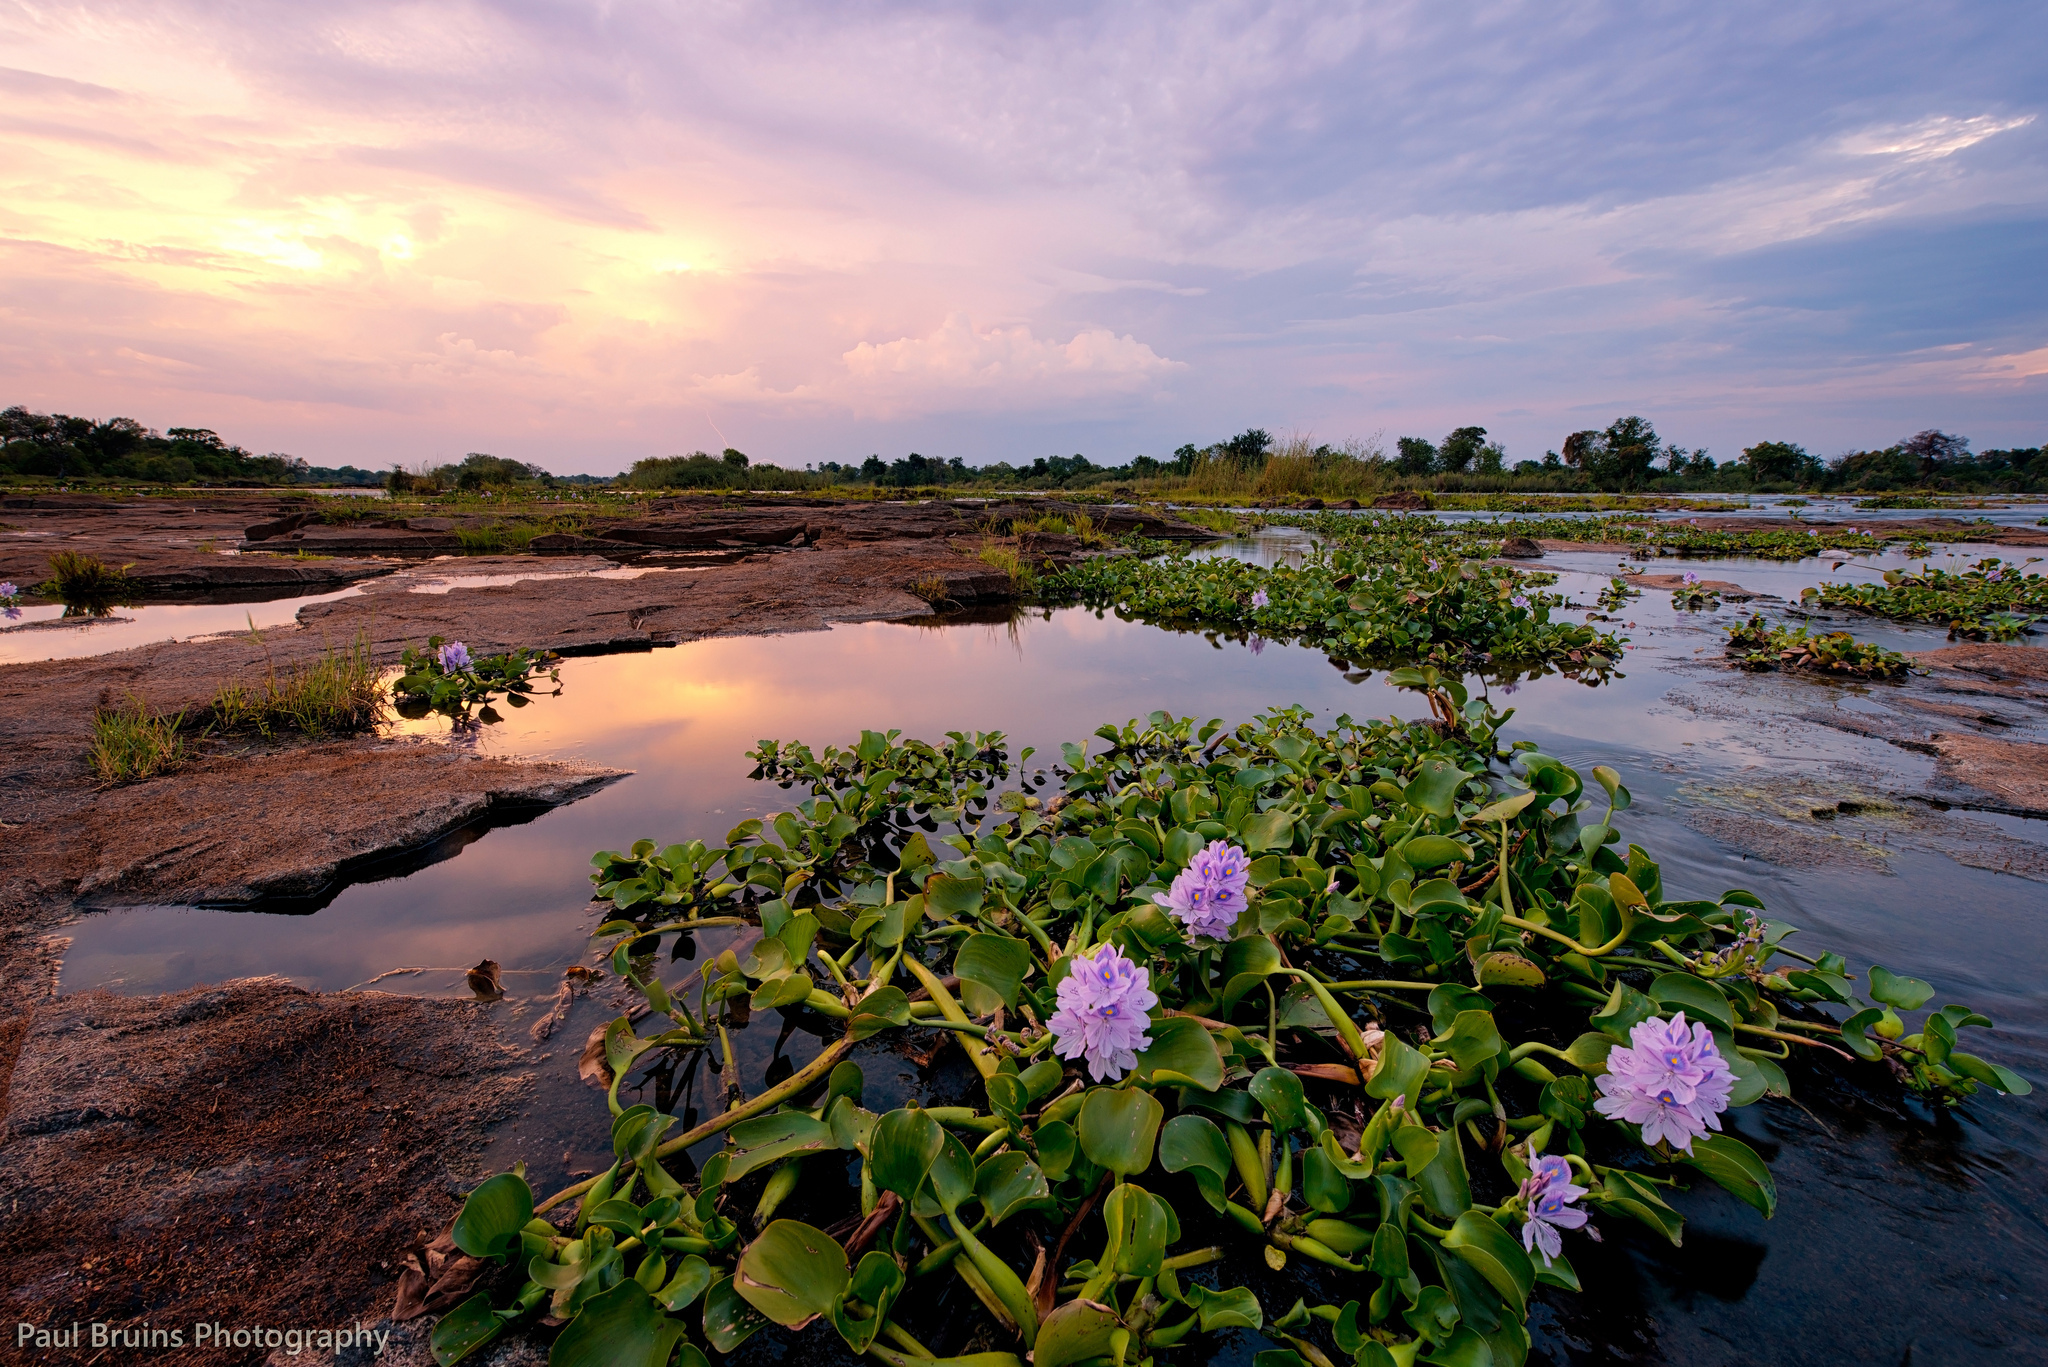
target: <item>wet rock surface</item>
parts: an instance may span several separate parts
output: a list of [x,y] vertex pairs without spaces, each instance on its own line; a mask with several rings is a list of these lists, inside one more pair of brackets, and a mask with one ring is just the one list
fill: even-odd
[[[189,1327],[200,1321],[238,1326],[346,1327],[388,1313],[404,1249],[444,1228],[487,1166],[488,1127],[511,1116],[532,1087],[524,1055],[500,1042],[483,1006],[372,993],[310,994],[277,979],[239,981],[150,999],[95,992],[33,1003],[0,1030],[0,1083],[5,1085],[4,1144],[0,1144],[0,1233],[11,1253],[0,1303],[10,1324],[92,1321]],[[267,1355],[247,1349],[177,1351],[178,1362],[248,1365]]]

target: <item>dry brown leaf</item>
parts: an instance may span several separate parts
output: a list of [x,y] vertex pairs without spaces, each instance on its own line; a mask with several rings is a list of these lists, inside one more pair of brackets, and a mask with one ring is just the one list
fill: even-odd
[[466,972],[467,982],[474,994],[481,999],[492,1000],[505,996],[500,976],[500,966],[496,961],[485,959]]
[[574,1000],[574,992],[570,982],[564,982],[558,989],[547,1014],[535,1021],[530,1032],[532,1039],[538,1042],[549,1038],[556,1028],[566,1020]]
[[584,1082],[602,1089],[609,1089],[612,1079],[605,1052],[605,1036],[609,1021],[597,1026],[592,1030],[578,1059],[578,1075]]

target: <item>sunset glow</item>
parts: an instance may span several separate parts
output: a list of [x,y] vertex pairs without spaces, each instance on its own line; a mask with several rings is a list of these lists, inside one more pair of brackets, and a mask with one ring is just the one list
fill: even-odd
[[250,447],[368,466],[485,451],[606,474],[639,457],[733,444],[783,465],[918,450],[977,463],[1079,450],[1116,462],[1255,425],[1333,440],[1484,423],[1520,458],[1628,410],[1720,455],[1767,436],[1830,450],[1941,424],[1987,443],[2039,441],[2048,332],[2041,26],[2006,4],[1942,12],[1734,8],[1651,20],[1626,7],[1580,9],[1570,24],[1521,8],[1066,7],[1055,12],[783,5],[260,4],[234,9],[173,2],[0,7],[0,347],[9,404],[215,428]]

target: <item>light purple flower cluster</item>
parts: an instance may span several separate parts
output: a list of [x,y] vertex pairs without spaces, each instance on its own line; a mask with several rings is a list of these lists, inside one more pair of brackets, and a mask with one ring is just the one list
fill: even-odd
[[9,580],[8,582],[0,582],[0,599],[13,600],[18,594],[18,587]]
[[10,581],[0,583],[0,603],[4,603],[4,614],[6,618],[13,619],[20,616],[20,609],[14,604],[18,594],[18,587]]
[[1573,1184],[1570,1163],[1562,1156],[1544,1155],[1536,1159],[1530,1176],[1522,1183],[1519,1194],[1525,1203],[1525,1223],[1521,1234],[1525,1250],[1533,1253],[1540,1252],[1547,1268],[1560,1253],[1562,1245],[1559,1230],[1583,1228],[1588,1218],[1587,1212],[1570,1204],[1587,1195],[1589,1189]]
[[464,671],[470,668],[472,662],[470,654],[465,645],[458,640],[444,645],[438,650],[438,661],[444,673],[454,673]]
[[1683,574],[1683,582],[1688,586],[1693,586],[1698,585],[1701,581],[1700,577],[1696,572],[1688,571]]
[[1511,603],[1515,608],[1527,609],[1530,605],[1530,600],[1524,595],[1516,594],[1511,599]]
[[1098,1082],[1118,1080],[1135,1064],[1137,1051],[1150,1047],[1148,1011],[1160,1000],[1149,988],[1149,970],[1128,961],[1114,945],[1104,944],[1092,952],[1074,955],[1069,973],[1056,988],[1057,1009],[1047,1022],[1054,1036],[1054,1050],[1061,1058],[1084,1058],[1091,1076]]
[[1238,917],[1245,907],[1249,862],[1244,850],[1217,839],[1195,854],[1165,894],[1154,894],[1154,901],[1169,910],[1193,936],[1217,940],[1230,940]]
[[1640,1125],[1643,1142],[1651,1146],[1663,1139],[1690,1155],[1694,1139],[1721,1127],[1717,1117],[1729,1104],[1734,1076],[1705,1025],[1687,1022],[1682,1010],[1668,1022],[1654,1017],[1633,1026],[1630,1046],[1615,1045],[1606,1059],[1607,1073],[1596,1080],[1602,1094],[1594,1107],[1607,1117]]
[[1249,651],[1255,656],[1261,655],[1267,643],[1263,637],[1253,633],[1248,639],[1247,644]]
[[1250,599],[1250,606],[1255,609],[1263,609],[1269,605],[1270,600],[1264,589],[1258,589],[1253,592]]

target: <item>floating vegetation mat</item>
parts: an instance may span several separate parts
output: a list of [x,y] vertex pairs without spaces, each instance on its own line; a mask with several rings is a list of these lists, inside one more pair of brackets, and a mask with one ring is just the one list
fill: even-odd
[[[1730,1111],[1792,1090],[1792,1056],[1949,1106],[2028,1084],[1965,1047],[1990,1020],[1883,966],[1853,980],[1839,954],[1793,947],[1797,932],[1740,889],[1702,898],[1665,885],[1657,859],[1623,837],[1632,797],[1613,769],[1581,773],[1500,731],[1507,718],[1417,668],[1405,680],[1430,696],[1433,723],[1335,721],[1322,730],[1291,708],[1234,728],[1156,713],[1064,747],[1059,764],[1019,775],[1001,734],[954,733],[933,744],[870,731],[847,749],[764,741],[749,757],[798,799],[788,812],[738,825],[721,844],[643,842],[593,859],[611,968],[646,1006],[606,1026],[589,1062],[608,1090],[614,1163],[601,1175],[538,1198],[518,1171],[492,1176],[470,1195],[450,1234],[487,1280],[432,1330],[444,1365],[508,1333],[551,1333],[554,1364],[705,1364],[772,1325],[901,1367],[1144,1364],[1236,1327],[1283,1342],[1260,1367],[1521,1364],[1536,1289],[1579,1292],[1572,1252],[1601,1229],[1634,1223],[1676,1244],[1684,1222],[1666,1198],[1676,1185],[1713,1182],[1768,1219],[1779,1197],[1765,1160],[1723,1127]],[[618,1094],[633,1069],[705,1055],[736,1085],[731,1027],[770,1007],[830,1041],[812,1060],[699,1126]],[[893,1032],[951,1040],[979,1084],[962,1103],[870,1108],[856,1045]],[[1265,1304],[1243,1282],[1246,1268],[1293,1264],[1349,1273],[1342,1303]],[[759,934],[674,976],[695,932],[745,926]],[[971,1333],[937,1313],[934,1291],[956,1285],[982,1317]],[[849,1175],[805,1186],[801,1220],[780,1213],[810,1166]],[[1490,578],[1458,578],[1463,592],[1491,595]]]

